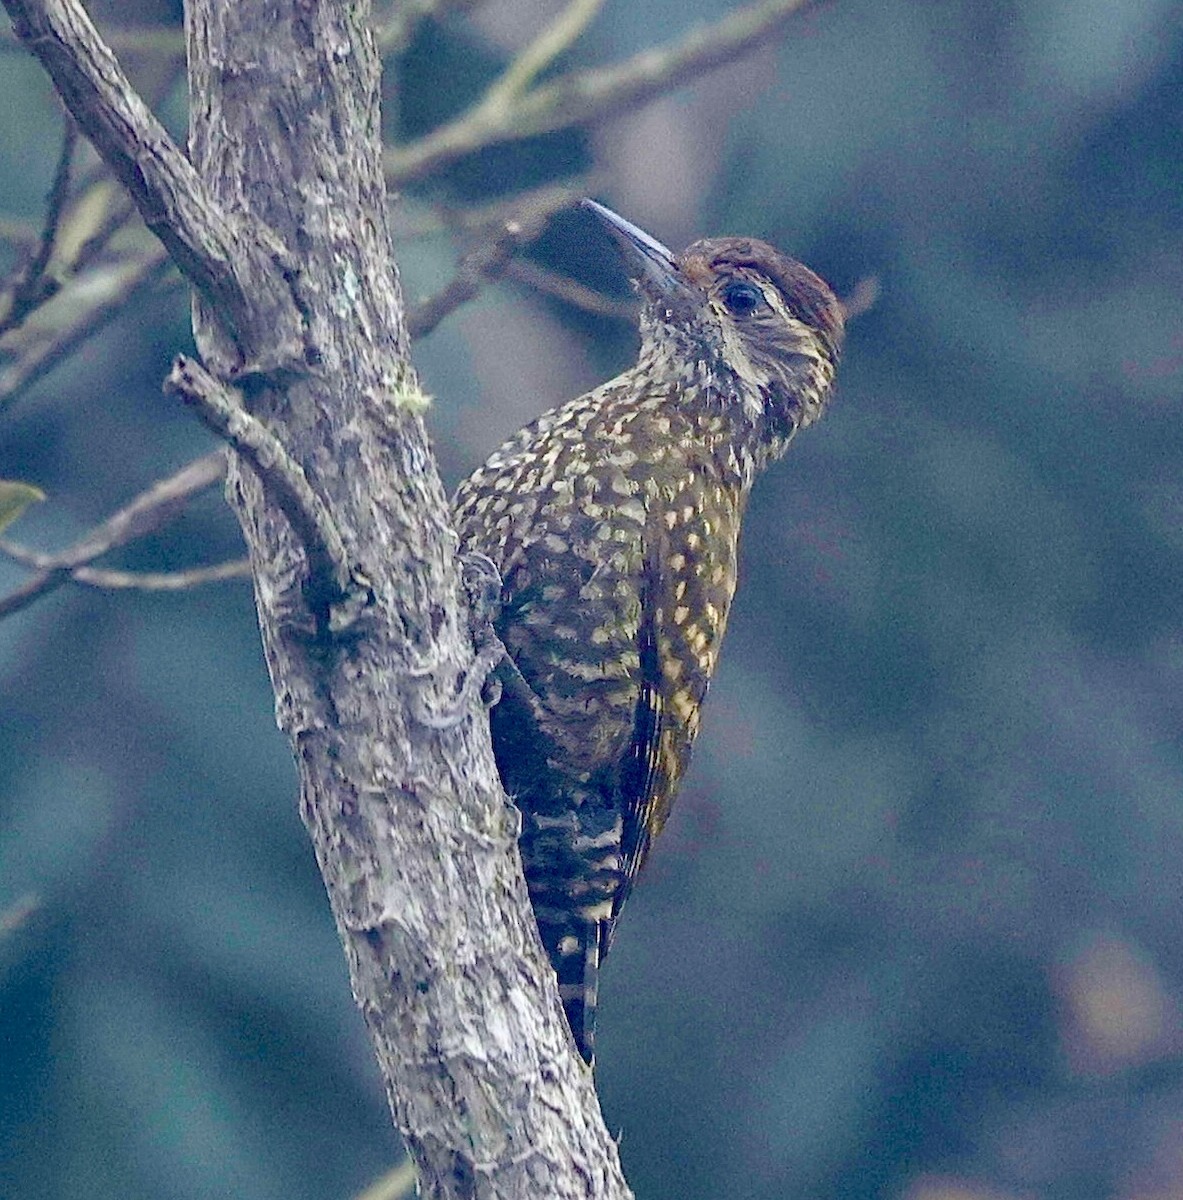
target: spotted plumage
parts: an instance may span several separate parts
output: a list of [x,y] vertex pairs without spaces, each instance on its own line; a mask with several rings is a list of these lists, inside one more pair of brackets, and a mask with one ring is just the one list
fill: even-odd
[[678,259],[641,231],[602,207],[586,202],[616,236],[632,265],[643,300],[639,362],[617,378],[539,418],[504,445],[460,487],[453,506],[463,549],[488,554],[502,574],[502,608],[495,626],[510,656],[501,669],[502,697],[491,713],[494,748],[503,782],[524,816],[520,842],[531,899],[577,1046],[592,1061],[598,972],[629,890],[665,820],[687,766],[735,591],[738,535],[748,491],[759,470],[782,454],[798,429],[819,417],[828,399],[842,336],[842,309],[828,287],[812,272],[764,243],[743,238],[696,241]]

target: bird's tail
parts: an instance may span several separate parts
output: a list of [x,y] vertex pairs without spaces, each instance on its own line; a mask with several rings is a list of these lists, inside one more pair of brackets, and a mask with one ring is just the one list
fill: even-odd
[[621,816],[610,808],[588,802],[552,814],[524,811],[520,845],[531,902],[544,946],[558,980],[561,1000],[578,1049],[589,1066],[593,1061],[599,968],[605,954],[614,911],[614,899],[621,888]]
[[580,1054],[589,1065],[593,1064],[599,972],[603,939],[611,913],[611,903],[606,902],[573,911],[570,907],[561,912],[548,907],[541,897],[532,898],[543,944],[558,979],[560,997],[569,1026]]

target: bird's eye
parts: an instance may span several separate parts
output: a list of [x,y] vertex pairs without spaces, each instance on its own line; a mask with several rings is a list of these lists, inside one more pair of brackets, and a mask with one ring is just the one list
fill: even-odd
[[733,316],[745,317],[750,315],[766,303],[765,298],[760,288],[750,283],[737,282],[730,284],[723,289],[722,296],[724,305]]

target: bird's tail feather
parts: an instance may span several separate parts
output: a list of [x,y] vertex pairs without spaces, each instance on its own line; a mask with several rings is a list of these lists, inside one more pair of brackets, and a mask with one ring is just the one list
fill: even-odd
[[611,906],[603,903],[583,909],[554,914],[555,920],[547,919],[551,914],[536,904],[536,914],[544,947],[557,975],[560,997],[576,1045],[582,1057],[591,1066],[594,1061],[595,1027],[602,943]]

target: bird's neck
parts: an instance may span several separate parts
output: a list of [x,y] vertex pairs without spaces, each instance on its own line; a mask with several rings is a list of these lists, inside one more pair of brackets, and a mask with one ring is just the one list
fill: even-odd
[[756,477],[772,462],[784,455],[795,430],[788,422],[783,430],[776,428],[767,404],[760,397],[745,397],[734,377],[700,354],[662,354],[659,349],[646,355],[644,350],[636,365],[625,374],[625,393],[644,397],[652,419],[663,423],[658,435],[687,442],[687,449],[700,453],[730,487],[746,495]]

